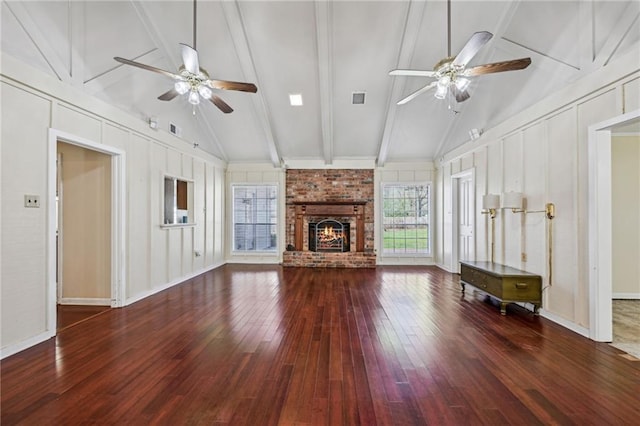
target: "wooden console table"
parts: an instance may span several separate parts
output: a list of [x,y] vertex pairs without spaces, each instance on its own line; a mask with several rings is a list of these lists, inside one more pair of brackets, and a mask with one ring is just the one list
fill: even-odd
[[461,275],[460,282],[464,293],[466,283],[501,300],[501,314],[506,316],[506,304],[516,302],[527,302],[534,305],[534,313],[537,315],[542,302],[542,280],[541,276],[500,264],[489,262],[461,261]]

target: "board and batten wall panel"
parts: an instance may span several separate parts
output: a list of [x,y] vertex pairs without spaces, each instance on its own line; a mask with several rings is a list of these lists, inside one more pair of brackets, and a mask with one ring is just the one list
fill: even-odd
[[636,78],[628,82],[623,85],[624,101],[624,112],[626,113],[640,109],[640,78]]
[[489,215],[477,215],[482,209],[482,196],[486,193],[487,183],[487,151],[484,149],[472,153],[464,157],[470,160],[468,167],[473,167],[475,171],[475,202],[474,211],[477,222],[475,228],[474,239],[476,260],[490,260],[490,241],[491,223]]
[[205,178],[205,164],[203,161],[193,158],[193,174],[194,182],[197,186],[194,191],[194,220],[196,224],[193,230],[193,245],[192,270],[203,270],[205,263],[204,251],[205,249],[205,236],[207,224],[205,213],[205,205],[207,194]]
[[148,225],[156,216],[156,210],[151,202],[150,179],[151,175],[150,166],[150,152],[151,142],[137,135],[132,135],[127,150],[127,173],[129,193],[127,199],[127,247],[129,255],[127,297],[145,293],[151,290],[151,229]]
[[225,175],[225,171],[219,167],[214,170],[213,182],[214,196],[213,220],[215,225],[214,230],[214,234],[215,236],[213,248],[214,263],[223,263],[225,258],[224,248],[226,236],[225,222],[227,222],[225,214],[226,214],[225,203],[226,196]]
[[[504,122],[495,130],[486,131],[484,139],[446,155],[440,164],[439,173],[445,176],[472,152],[486,152],[487,180],[486,193],[523,192],[529,210],[542,210],[548,201],[556,205],[556,215],[552,222],[553,240],[549,242],[547,235],[548,222],[541,213],[515,214],[508,210],[500,210],[496,219],[496,261],[543,275],[543,314],[582,333],[589,329],[588,196],[588,176],[587,147],[589,126],[620,115],[626,111],[637,110],[639,105],[638,70],[612,83],[604,78],[602,86],[576,89],[568,86],[564,98],[558,97],[540,102],[548,106],[547,112],[536,116],[527,115],[530,110],[538,114],[546,110],[538,106],[520,114],[507,123],[518,124],[510,129]],[[452,237],[446,220],[441,220],[445,248]],[[548,244],[552,245],[553,252],[551,281],[549,281]],[[445,203],[449,192],[445,179],[442,184]],[[441,259],[446,269],[450,268],[445,251]],[[479,162],[475,162],[476,174],[482,168]],[[478,195],[486,192],[483,186],[477,190]],[[475,185],[483,185],[478,178]],[[522,261],[523,252],[527,261]]]
[[[547,148],[546,127],[546,122],[539,122],[524,130],[523,135],[523,158],[527,165],[523,169],[523,191],[525,195],[524,208],[529,211],[537,211],[544,210],[545,204],[549,200],[547,192],[547,174],[546,170],[547,158],[546,152]],[[520,260],[521,269],[525,269],[543,276],[547,275],[548,269],[546,262],[546,242],[547,238],[546,217],[544,213],[529,213],[521,215],[524,221],[522,236],[522,251],[523,255]]]
[[204,243],[203,249],[204,249],[203,255],[205,263],[214,263],[215,256],[214,245],[216,236],[214,231],[216,228],[215,224],[216,222],[215,197],[215,186],[214,181],[215,171],[213,167],[205,163],[205,216],[206,220],[205,224]]
[[[2,348],[35,338],[46,332],[47,262],[46,252],[47,232],[47,212],[48,206],[46,194],[47,172],[47,139],[51,106],[51,101],[6,83],[2,82],[0,99],[2,115],[1,138],[1,186],[2,208],[1,224],[2,228],[1,250],[2,266],[0,273],[2,282],[1,293],[0,343]],[[24,194],[40,196],[40,208],[24,208]],[[25,117],[29,117],[29,125],[24,124]]]
[[614,298],[640,299],[640,235],[640,136],[613,136],[612,139],[612,237],[612,277],[613,281],[612,288]]
[[[441,170],[442,178],[442,222],[443,236],[451,236],[453,232],[452,215],[452,196],[451,185],[452,165],[448,164]],[[442,259],[443,265],[447,265],[445,268],[450,271],[454,271],[457,270],[457,265],[452,265],[452,258],[453,242],[451,237],[448,238],[444,237],[442,244]]]
[[[500,195],[503,190],[502,144],[500,143],[495,143],[486,146],[484,149],[487,157],[486,161],[487,173],[487,194],[495,194]],[[504,263],[504,243],[501,236],[504,234],[501,231],[506,213],[506,210],[497,209],[495,221],[494,258],[495,262]]]
[[575,315],[575,296],[576,278],[578,274],[578,242],[576,237],[578,224],[577,201],[577,135],[575,113],[575,109],[569,109],[552,116],[547,120],[548,150],[547,166],[548,180],[548,201],[553,202],[556,208],[556,216],[553,220],[552,263],[553,267],[550,287],[543,292],[543,305],[546,309],[555,313],[566,319],[573,319]]
[[[503,158],[503,192],[523,192],[523,137],[521,131],[502,140]],[[509,209],[502,209],[502,237],[503,249],[502,258],[504,263],[516,267],[520,266],[521,258],[521,248],[524,219],[523,215],[519,214],[515,214]]]
[[[168,172],[166,147],[156,144],[151,144],[151,157],[149,183],[151,214],[151,218],[150,223],[162,223],[163,219],[163,194],[161,188],[162,181],[165,172]],[[169,262],[167,258],[168,252],[168,233],[159,226],[150,226],[151,254],[151,288],[158,287],[169,281],[169,275],[168,270]]]
[[74,135],[91,141],[98,142],[102,141],[101,132],[101,120],[96,117],[92,116],[85,112],[66,105],[56,104],[55,128],[59,129],[64,129],[64,131]]

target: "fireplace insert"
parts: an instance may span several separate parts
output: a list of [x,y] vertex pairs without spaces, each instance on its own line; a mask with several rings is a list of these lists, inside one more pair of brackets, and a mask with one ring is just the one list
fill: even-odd
[[309,250],[316,252],[346,252],[350,251],[350,245],[349,241],[350,231],[350,224],[332,219],[326,219],[318,222],[309,223]]

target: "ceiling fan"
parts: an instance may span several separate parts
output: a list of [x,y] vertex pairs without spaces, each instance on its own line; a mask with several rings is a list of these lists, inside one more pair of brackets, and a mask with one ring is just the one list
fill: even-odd
[[232,90],[256,93],[258,88],[253,84],[249,83],[211,79],[207,71],[200,67],[198,55],[196,48],[196,0],[194,0],[193,11],[193,48],[186,44],[180,43],[183,63],[175,74],[174,73],[145,64],[119,57],[113,57],[118,62],[162,74],[174,80],[174,87],[157,98],[163,101],[169,101],[180,95],[186,95],[189,103],[193,105],[195,115],[195,105],[199,104],[201,99],[209,100],[224,113],[230,113],[234,110],[218,96],[214,94],[212,89]]
[[480,65],[469,68],[466,66],[478,52],[493,36],[490,32],[486,31],[475,32],[455,58],[451,56],[451,19],[450,0],[447,3],[448,27],[448,56],[435,64],[434,70],[414,70],[398,69],[390,71],[389,75],[398,76],[414,76],[435,78],[436,80],[430,83],[397,102],[398,106],[404,104],[433,88],[437,88],[434,95],[437,99],[445,99],[447,95],[452,96],[458,102],[462,102],[470,98],[467,88],[470,82],[470,77],[486,74],[523,69],[529,66],[531,62],[531,58],[524,58]]

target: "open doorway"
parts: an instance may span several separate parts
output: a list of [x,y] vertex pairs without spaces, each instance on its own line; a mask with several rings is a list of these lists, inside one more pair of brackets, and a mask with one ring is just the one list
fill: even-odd
[[[614,228],[614,221],[625,220],[618,216],[618,210],[628,208],[619,204],[626,201],[616,194],[618,188],[614,189],[613,184],[618,179],[613,170],[614,161],[620,155],[613,152],[615,134],[640,134],[640,110],[637,110],[589,127],[589,262],[590,268],[589,279],[590,301],[590,337],[595,341],[611,342],[613,338],[613,311],[614,281],[621,273],[626,274],[620,258],[614,258],[614,254],[624,253],[634,256],[633,268],[637,267],[640,247],[634,248],[640,240],[640,224],[631,225],[635,230],[628,229],[624,232],[629,234],[638,233],[635,243],[621,240],[616,234],[620,234],[619,223]],[[640,286],[637,273],[632,281],[636,284],[627,295],[640,295]],[[637,199],[640,203],[640,194],[636,194]],[[637,207],[634,211],[637,219]],[[616,164],[617,168],[623,164]]]
[[111,156],[103,153],[80,146],[58,141],[57,146],[57,185],[56,192],[57,224],[57,330],[59,331],[107,310],[111,305],[111,219]]
[[124,153],[125,152],[50,128],[49,137],[49,259],[47,318],[48,329],[52,331],[62,329],[113,307],[123,306],[124,284],[124,258],[123,254],[124,228]]

